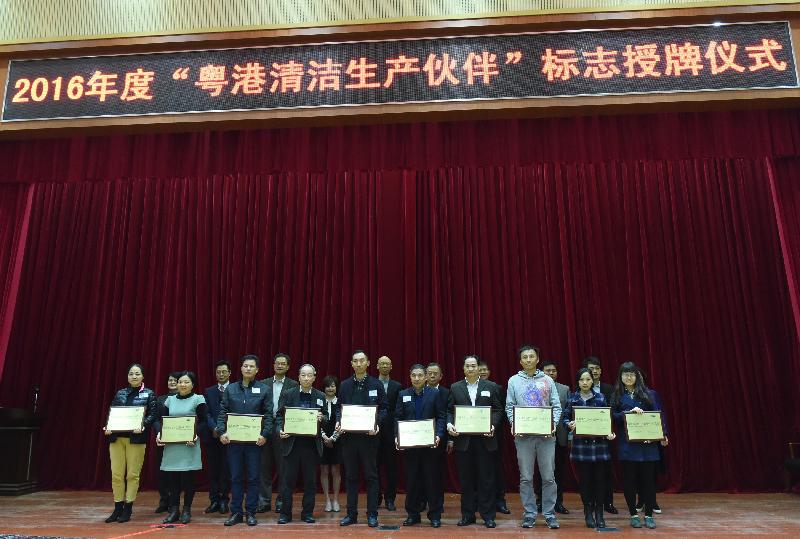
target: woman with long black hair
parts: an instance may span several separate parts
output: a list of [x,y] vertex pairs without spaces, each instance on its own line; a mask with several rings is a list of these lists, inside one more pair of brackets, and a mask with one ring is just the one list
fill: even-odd
[[[652,391],[647,388],[641,370],[633,362],[625,362],[620,367],[612,398],[612,414],[620,429],[621,435],[619,439],[618,456],[623,468],[625,498],[631,517],[631,526],[639,529],[642,525],[636,509],[637,492],[644,504],[644,526],[649,529],[657,528],[653,516],[653,508],[655,500],[655,466],[660,458],[657,443],[628,441],[624,425],[625,414],[630,413],[640,414],[646,411],[659,411],[659,407]],[[668,443],[667,437],[659,443],[665,447]]]

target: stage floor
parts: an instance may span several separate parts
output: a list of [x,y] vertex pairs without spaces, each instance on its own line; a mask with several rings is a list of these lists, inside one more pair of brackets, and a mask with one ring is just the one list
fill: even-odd
[[[533,531],[519,528],[521,512],[518,494],[507,496],[512,515],[498,515],[496,530],[488,530],[479,524],[464,528],[455,527],[458,516],[458,495],[447,494],[443,527],[437,530],[430,528],[424,519],[421,525],[393,530],[368,528],[362,508],[359,524],[345,528],[339,527],[338,521],[344,513],[327,513],[321,510],[316,511],[317,523],[312,525],[296,521],[287,525],[277,525],[275,513],[258,514],[259,526],[251,527],[241,524],[227,529],[221,524],[226,517],[218,514],[209,517],[202,512],[208,502],[205,493],[198,493],[191,523],[184,527],[163,528],[157,526],[163,516],[153,514],[156,498],[155,492],[143,492],[135,504],[133,521],[123,524],[102,522],[113,507],[110,492],[59,492],[51,491],[16,497],[0,497],[0,539],[8,535],[78,538],[124,538],[133,537],[145,539],[216,538],[252,537],[269,533],[298,537],[346,536],[409,537],[450,537],[507,536],[525,534],[554,534],[571,537],[592,536],[600,532],[584,528],[577,494],[567,494],[565,504],[572,512],[568,515],[560,515],[561,530],[548,530],[540,517]],[[692,536],[719,537],[750,534],[800,537],[800,496],[784,494],[683,494],[677,495],[659,494],[658,499],[663,513],[656,516],[657,530],[631,529],[625,515],[606,515],[607,526],[617,526],[618,531],[602,532],[629,535]],[[382,526],[399,526],[405,516],[405,511],[390,512],[382,510],[379,517]],[[620,508],[623,502],[621,493],[614,498]],[[299,512],[299,494],[293,504]],[[402,508],[402,495],[397,505]]]

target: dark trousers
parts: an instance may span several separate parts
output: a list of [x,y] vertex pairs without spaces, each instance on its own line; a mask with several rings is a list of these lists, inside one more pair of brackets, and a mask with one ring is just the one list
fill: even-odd
[[655,491],[655,477],[654,468],[657,464],[656,461],[621,461],[623,467],[624,483],[624,496],[631,516],[636,515],[636,499],[638,494],[640,499],[644,504],[644,508],[645,516],[652,516],[656,496]]
[[[379,493],[381,493],[386,501],[394,501],[396,497],[397,469],[397,464],[396,459],[397,451],[394,444],[394,438],[393,429],[389,426],[382,425],[381,428],[379,445],[377,459],[379,486]],[[383,470],[383,475],[381,472],[381,467]],[[383,428],[388,429],[384,432]],[[382,478],[385,474],[385,480]]]
[[315,497],[317,488],[316,481],[320,458],[314,439],[308,438],[296,437],[292,450],[288,455],[284,457],[283,479],[280,492],[282,503],[281,514],[291,519],[293,502],[293,493],[299,473],[302,472],[303,480],[303,492],[301,517],[313,516]]
[[359,478],[359,471],[363,469],[365,483],[367,495],[367,516],[377,516],[378,482],[378,477],[376,459],[378,447],[378,440],[366,434],[347,433],[337,443],[341,443],[342,459],[345,468],[347,499],[347,515],[356,519],[358,512]]
[[168,472],[163,471],[160,469],[163,457],[164,447],[160,447],[156,446],[157,483],[159,495],[159,506],[169,506],[170,502],[169,500],[170,496]]
[[407,492],[405,504],[405,508],[409,517],[416,518],[420,516],[419,510],[423,502],[427,500],[428,506],[427,518],[431,520],[440,520],[443,509],[443,498],[442,471],[439,466],[438,449],[417,448],[404,450]]
[[[614,482],[613,477],[613,472],[612,461],[605,461],[605,474],[606,486],[605,505],[613,505]],[[613,452],[612,454],[612,460],[613,458]]]
[[496,514],[495,495],[495,488],[483,488],[484,485],[494,485],[494,465],[491,460],[499,458],[497,451],[489,451],[485,446],[483,436],[469,435],[461,435],[471,438],[466,451],[456,451],[456,460],[461,488],[461,513],[468,518],[473,518],[477,509],[483,519],[494,519]]
[[283,468],[283,458],[282,441],[277,434],[272,434],[268,440],[267,444],[261,448],[259,499],[259,504],[271,504],[272,493],[273,489],[273,474],[276,478],[276,489],[280,494]]
[[259,480],[261,453],[262,448],[253,444],[237,443],[230,443],[227,448],[228,463],[231,476],[231,491],[232,497],[230,507],[232,514],[243,513],[242,506],[245,493],[245,479],[246,481],[246,509],[247,513],[255,514],[258,506]]
[[605,480],[606,474],[604,465],[605,461],[590,462],[574,461],[579,475],[579,488],[582,501],[584,505],[595,504],[604,504],[606,493],[606,487]]
[[[505,428],[500,428],[495,434],[498,446],[497,454],[498,458],[494,459],[495,489],[495,500],[496,504],[505,504],[505,495],[506,491],[505,478],[505,474],[503,466],[503,460],[501,457],[503,450],[505,435]],[[505,427],[505,422],[502,426]]]
[[[564,475],[566,467],[567,453],[567,448],[560,446],[556,443],[554,455],[554,478],[556,482],[557,492],[556,504],[559,505],[563,504],[563,493]],[[537,467],[536,476],[534,480],[534,490],[536,495],[537,503],[541,503],[542,497],[542,484]]]
[[180,504],[180,493],[184,491],[184,508],[191,508],[195,492],[195,470],[189,471],[182,471],[164,472],[168,478],[170,494],[169,497],[169,507],[178,507]]
[[206,461],[208,466],[209,488],[209,498],[211,502],[227,502],[229,498],[231,485],[229,468],[226,456],[227,447],[216,439],[212,438],[206,441],[205,446]]

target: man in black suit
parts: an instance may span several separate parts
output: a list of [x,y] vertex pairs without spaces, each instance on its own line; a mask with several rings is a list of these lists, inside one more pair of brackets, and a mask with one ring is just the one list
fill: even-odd
[[[449,388],[441,383],[443,377],[443,373],[441,365],[435,362],[430,362],[426,367],[425,371],[426,377],[426,386],[440,390],[441,397],[446,409],[449,396]],[[441,442],[434,452],[434,457],[437,463],[436,473],[438,477],[438,481],[442,482],[444,472],[447,466],[446,455],[453,453],[453,445],[452,440],[448,441],[449,440],[446,429],[445,430]],[[423,500],[420,506],[420,512],[424,510],[427,504],[427,500]]]
[[[402,388],[401,384],[397,381],[389,379],[392,366],[391,359],[387,356],[381,356],[377,362],[378,378],[383,385],[387,396],[387,417],[380,426],[378,455],[377,460],[379,483],[378,505],[382,504],[381,499],[385,499],[386,509],[390,511],[396,511],[395,500],[396,496],[397,468],[396,456],[397,452],[395,444],[395,425],[393,414],[397,401],[398,394]],[[381,476],[381,468],[383,468],[386,476],[385,489]]]
[[[273,470],[276,477],[278,494],[281,490],[282,470],[283,458],[282,441],[276,430],[272,431],[269,444],[262,448],[261,459],[261,470],[259,492],[259,503],[258,512],[270,511],[273,486]],[[279,407],[280,398],[290,389],[298,387],[298,382],[286,376],[290,365],[290,359],[287,353],[277,353],[273,359],[274,376],[260,381],[272,389],[273,403],[273,425],[275,425],[277,411]],[[275,509],[279,514],[281,510],[281,496],[277,495]]]
[[[601,363],[599,358],[595,356],[588,356],[583,361],[583,367],[589,369],[592,375],[594,382],[594,388],[600,392],[605,397],[607,405],[610,405],[613,391],[613,386],[601,381],[602,368]],[[613,459],[605,462],[605,475],[607,490],[604,511],[613,514],[618,514],[618,511],[613,502],[613,494],[614,490],[612,466]]]
[[[343,463],[345,467],[347,498],[347,514],[340,522],[340,526],[347,526],[357,523],[359,484],[359,470],[363,469],[367,496],[367,515],[369,527],[378,527],[378,479],[376,459],[378,447],[378,433],[387,413],[387,400],[383,384],[378,379],[368,375],[369,359],[364,350],[356,350],[351,356],[351,363],[354,373],[352,377],[343,380],[339,388],[338,402],[342,405],[338,408],[336,428],[341,446]],[[377,406],[375,429],[367,432],[347,432],[341,428],[342,409],[346,405]]]
[[277,431],[281,439],[284,459],[284,474],[280,492],[283,502],[278,524],[286,524],[292,521],[292,497],[298,474],[302,469],[303,481],[303,492],[301,518],[304,522],[314,524],[313,514],[316,491],[316,483],[317,471],[323,451],[322,443],[319,432],[313,437],[291,435],[284,432],[286,407],[317,409],[317,424],[328,418],[325,406],[325,395],[320,391],[312,387],[316,377],[316,370],[311,364],[304,364],[299,371],[299,386],[285,391],[279,405],[280,409],[277,418]]
[[[423,500],[428,501],[429,508],[427,516],[434,528],[440,527],[443,507],[443,488],[441,478],[441,471],[438,467],[436,452],[444,435],[446,418],[446,405],[438,389],[426,386],[425,368],[419,364],[414,364],[410,370],[411,387],[400,392],[397,401],[393,418],[398,421],[434,420],[434,447],[423,447],[403,449],[406,464],[407,492],[405,507],[408,516],[402,525],[410,526],[421,522],[420,509]],[[395,443],[399,445],[399,439],[395,438]]]
[[230,476],[226,455],[226,447],[219,442],[219,434],[216,429],[223,395],[228,386],[231,373],[231,365],[226,359],[216,362],[215,371],[217,383],[204,390],[204,396],[207,408],[206,428],[203,432],[202,436],[208,468],[210,505],[205,509],[205,513],[211,513],[218,512],[223,514],[227,513],[229,508]]
[[[503,423],[496,433],[498,448],[498,454],[501,458],[495,459],[495,500],[496,510],[504,514],[510,514],[505,497],[506,490],[505,483],[505,475],[502,458],[505,434],[505,428],[507,421],[504,415]],[[486,361],[481,359],[478,366],[479,375],[482,380],[490,381],[491,373],[490,367]],[[494,382],[497,386],[498,396],[501,402],[505,404],[506,396],[506,392],[501,384]]]
[[[457,526],[465,526],[475,523],[475,510],[476,506],[487,528],[496,528],[495,518],[496,512],[493,487],[477,489],[477,485],[494,485],[494,470],[493,459],[497,459],[497,442],[494,436],[495,431],[500,427],[504,410],[496,389],[496,384],[480,379],[478,372],[478,356],[469,355],[464,358],[463,369],[466,378],[451,385],[448,403],[448,419],[447,430],[453,440],[461,488],[461,507],[462,517]],[[476,435],[460,434],[455,426],[456,406],[491,406],[491,425],[489,433]],[[479,497],[476,503],[476,490]]]

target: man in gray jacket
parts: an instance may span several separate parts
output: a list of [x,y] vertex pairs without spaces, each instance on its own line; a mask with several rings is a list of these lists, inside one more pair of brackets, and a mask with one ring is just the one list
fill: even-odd
[[524,511],[522,528],[531,528],[535,525],[537,510],[536,496],[533,487],[534,471],[537,459],[540,474],[542,478],[542,512],[549,529],[556,529],[560,527],[554,511],[557,495],[557,489],[554,477],[555,427],[559,422],[561,414],[561,407],[555,383],[552,379],[537,368],[539,357],[539,349],[530,345],[522,345],[518,351],[522,370],[509,379],[506,400],[506,414],[513,429],[513,406],[552,406],[554,427],[551,436],[515,435],[515,443],[520,474],[520,495]]

